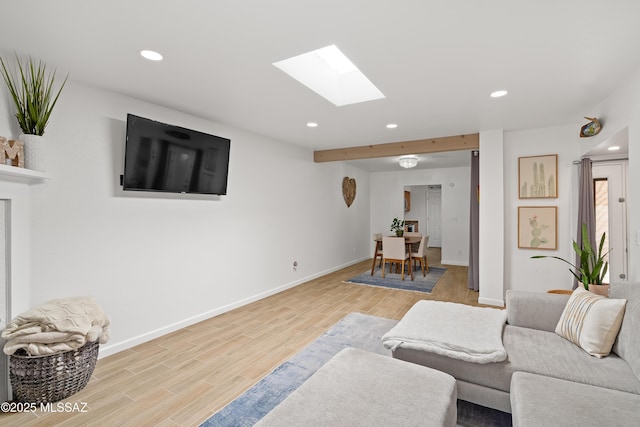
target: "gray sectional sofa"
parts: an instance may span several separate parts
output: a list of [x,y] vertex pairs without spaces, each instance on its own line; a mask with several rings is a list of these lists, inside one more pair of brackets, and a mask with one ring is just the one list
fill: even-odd
[[[620,331],[610,355],[603,358],[594,357],[554,332],[569,297],[564,295],[518,291],[508,291],[506,296],[507,322],[503,332],[503,343],[508,355],[504,362],[481,364],[466,362],[431,353],[399,347],[393,351],[393,357],[426,366],[452,375],[457,381],[458,398],[488,407],[512,413],[515,426],[563,425],[583,425],[573,417],[589,421],[588,425],[598,425],[599,421],[611,425],[640,425],[640,284],[636,283],[611,284],[610,298],[628,299]],[[603,412],[596,403],[601,397],[610,408]],[[585,395],[593,398],[585,401]]]

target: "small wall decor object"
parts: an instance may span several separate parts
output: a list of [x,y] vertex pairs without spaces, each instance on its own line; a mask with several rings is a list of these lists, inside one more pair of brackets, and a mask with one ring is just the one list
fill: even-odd
[[585,117],[585,119],[590,120],[590,122],[581,127],[580,134],[581,138],[591,137],[596,135],[600,132],[602,128],[601,124],[597,118],[593,118]]
[[4,137],[0,136],[0,164],[6,164],[17,167],[24,168],[24,147],[21,141],[12,140],[8,140]]
[[519,199],[536,198],[558,198],[557,165],[557,154],[551,155],[520,157],[519,160],[518,171],[519,175],[518,179]]
[[344,199],[347,207],[350,207],[354,200],[356,195],[356,183],[355,178],[344,177],[342,183],[342,190]]
[[557,250],[557,206],[541,206],[521,207],[518,208],[518,248],[532,249]]
[[404,210],[405,212],[409,212],[410,210],[410,198],[411,194],[410,191],[406,191],[405,189],[404,194]]

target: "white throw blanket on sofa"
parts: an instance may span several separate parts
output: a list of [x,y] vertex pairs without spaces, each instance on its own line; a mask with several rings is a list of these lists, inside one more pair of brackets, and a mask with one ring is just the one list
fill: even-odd
[[82,347],[86,342],[97,341],[104,344],[109,338],[109,329],[110,319],[92,297],[75,297],[50,301],[27,311],[16,317],[9,323],[2,333],[2,338],[7,340],[3,350],[8,355],[14,354],[18,349],[24,349],[29,356],[47,355],[76,349]]
[[389,349],[404,348],[425,351],[473,363],[487,363],[504,361],[507,355],[502,342],[502,333],[506,320],[506,310],[501,310],[490,308],[475,307],[456,303],[420,300],[405,315],[396,326],[382,337],[383,344]]

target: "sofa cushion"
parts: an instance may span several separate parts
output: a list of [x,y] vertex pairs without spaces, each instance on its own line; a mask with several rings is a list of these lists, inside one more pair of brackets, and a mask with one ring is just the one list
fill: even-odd
[[640,394],[640,381],[633,373],[629,365],[622,359],[614,354],[602,359],[592,357],[578,347],[554,333],[509,325],[506,325],[503,335],[503,342],[508,355],[507,361],[487,364],[478,364],[456,360],[430,353],[400,348],[393,352],[394,357],[420,364],[448,373],[458,379],[507,392],[509,392],[512,374],[517,371],[529,372],[563,379]]
[[625,426],[640,425],[640,395],[628,393],[537,375],[520,372],[516,372],[513,376],[511,386],[512,391],[510,396],[514,427],[563,426],[595,426],[606,425]]
[[612,283],[610,286],[610,298],[622,298],[627,299],[627,305],[617,340],[614,345],[613,351],[628,362],[636,376],[640,379],[640,339],[638,339],[638,331],[640,331],[640,283]]
[[633,393],[640,394],[640,381],[634,374],[627,362],[614,354],[602,359],[591,357],[580,348],[554,333],[533,330],[528,328],[510,327],[505,332],[505,344],[512,366],[512,372],[521,371],[548,376],[591,385],[615,389]]
[[541,330],[550,332],[554,331],[569,298],[569,295],[521,291],[507,290],[506,299],[507,323],[511,325]]
[[562,337],[579,346],[588,353],[597,357],[603,357],[609,355],[612,346],[617,336],[623,317],[627,300],[607,298],[578,287],[572,294],[565,307],[556,327],[555,332]]

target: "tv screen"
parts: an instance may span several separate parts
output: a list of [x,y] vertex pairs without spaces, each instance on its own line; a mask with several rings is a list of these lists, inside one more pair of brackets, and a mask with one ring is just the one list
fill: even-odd
[[227,190],[227,181],[230,146],[229,139],[175,126],[128,114],[127,119],[125,157],[123,184],[123,190],[225,195]]

